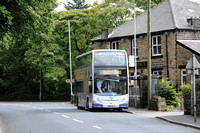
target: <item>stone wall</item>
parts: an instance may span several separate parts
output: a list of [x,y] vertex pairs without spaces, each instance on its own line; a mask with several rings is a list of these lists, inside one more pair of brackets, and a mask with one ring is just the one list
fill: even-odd
[[191,96],[189,92],[189,94],[187,93],[185,94],[184,95],[184,114],[186,115],[190,115],[191,114],[191,110],[189,109],[191,108],[190,105],[191,107],[190,98]]
[[161,98],[160,96],[154,96],[152,99],[151,106],[152,110],[159,111],[164,111],[166,108],[166,103],[165,98]]
[[180,30],[176,32],[177,38],[177,40],[200,40],[200,31],[196,30],[189,31],[185,30]]
[[[191,113],[191,109],[190,104],[191,106],[190,96],[191,98],[190,94],[185,94],[184,97],[184,114],[186,115],[190,115]],[[196,91],[196,100],[197,108],[196,106],[197,112],[197,116],[200,116],[200,91]]]
[[197,108],[196,106],[197,110],[197,116],[200,116],[200,91],[198,91],[196,92],[196,96],[197,102],[196,100],[197,106]]

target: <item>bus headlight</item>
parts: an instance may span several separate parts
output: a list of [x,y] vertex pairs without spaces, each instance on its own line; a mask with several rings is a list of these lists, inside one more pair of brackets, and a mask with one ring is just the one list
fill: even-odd
[[102,103],[103,101],[103,100],[99,98],[95,98],[95,101],[99,103]]
[[102,99],[97,98],[97,101],[101,103],[102,103]]

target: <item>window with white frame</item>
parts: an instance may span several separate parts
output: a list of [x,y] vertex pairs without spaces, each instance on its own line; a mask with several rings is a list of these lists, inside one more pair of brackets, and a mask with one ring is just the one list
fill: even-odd
[[162,71],[160,70],[155,70],[157,71],[153,71],[153,75],[158,75],[160,80],[161,78],[162,80]]
[[152,39],[152,56],[157,56],[161,55],[161,36],[153,36]]
[[185,84],[186,84],[186,73],[187,73],[186,69],[181,69],[181,86]]
[[117,41],[113,42],[111,42],[110,49],[119,49],[119,42]]
[[131,51],[132,53],[130,54],[135,56],[135,49],[136,51],[136,57],[138,57],[138,47],[136,42],[136,46],[135,47],[135,42],[133,38],[132,40],[132,42],[131,49],[132,47]]

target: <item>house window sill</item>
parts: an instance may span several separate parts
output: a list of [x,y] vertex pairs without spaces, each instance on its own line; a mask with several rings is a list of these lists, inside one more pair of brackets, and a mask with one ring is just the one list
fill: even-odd
[[152,57],[150,58],[154,59],[159,58],[163,58],[163,55],[152,55]]

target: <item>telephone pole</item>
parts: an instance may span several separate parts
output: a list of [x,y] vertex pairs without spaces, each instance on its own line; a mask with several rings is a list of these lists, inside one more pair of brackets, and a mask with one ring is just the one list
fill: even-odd
[[138,105],[137,106],[138,99],[137,98],[138,94],[137,83],[137,58],[136,60],[137,56],[137,53],[136,55],[137,51],[136,36],[136,16],[135,3],[134,6],[134,49],[135,47],[134,51],[134,55],[135,69],[134,75],[135,77],[135,81],[134,85],[136,90],[135,105],[136,109]]
[[151,11],[150,13],[151,7],[151,0],[148,0],[147,16],[147,56],[148,60],[147,61],[148,77],[148,108],[150,111],[151,107],[151,39],[150,28],[151,20],[150,22],[151,15]]

